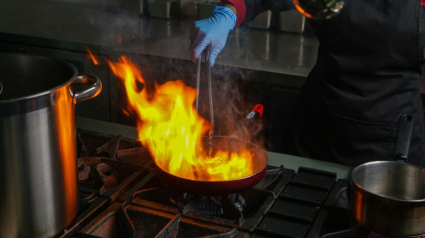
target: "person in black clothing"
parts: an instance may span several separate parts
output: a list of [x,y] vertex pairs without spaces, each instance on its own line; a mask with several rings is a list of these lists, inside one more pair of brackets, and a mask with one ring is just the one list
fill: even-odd
[[[379,160],[392,160],[395,144],[399,117],[404,114],[413,115],[415,121],[408,158],[410,163],[425,167],[424,140],[424,119],[421,98],[418,85],[425,57],[425,9],[420,0],[352,0],[347,2],[340,14],[330,19],[322,20],[309,20],[320,43],[316,64],[309,74],[300,94],[292,121],[284,138],[284,152],[301,156],[354,166],[370,161]],[[291,0],[229,0],[219,4],[211,18],[195,22],[191,35],[192,46],[190,51],[194,61],[209,43],[212,47],[211,61],[214,65],[215,58],[224,46],[229,32],[240,24],[254,19],[259,13],[269,10],[278,12],[295,8]]]

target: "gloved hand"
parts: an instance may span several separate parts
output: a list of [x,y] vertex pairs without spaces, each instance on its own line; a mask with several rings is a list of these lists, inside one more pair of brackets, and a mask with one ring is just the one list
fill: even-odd
[[236,21],[236,15],[229,8],[221,6],[217,6],[214,11],[212,16],[210,18],[198,21],[195,22],[192,28],[190,36],[191,44],[190,50],[192,62],[196,63],[198,57],[209,44],[211,44],[210,66],[213,66],[215,62],[217,56],[220,51],[224,48],[229,32],[234,28]]

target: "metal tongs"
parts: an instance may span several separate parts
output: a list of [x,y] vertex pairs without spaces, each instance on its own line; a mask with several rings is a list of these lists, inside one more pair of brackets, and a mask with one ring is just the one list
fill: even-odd
[[[211,154],[213,142],[214,130],[214,121],[213,102],[212,91],[211,70],[210,61],[211,45],[208,45],[205,50],[205,60],[207,65],[208,85],[209,103],[210,115],[211,129],[209,135],[209,154]],[[201,54],[196,61],[198,61],[197,74],[197,95],[195,103],[196,110],[198,111],[199,101],[200,80],[201,64],[202,59],[201,61],[202,52]]]

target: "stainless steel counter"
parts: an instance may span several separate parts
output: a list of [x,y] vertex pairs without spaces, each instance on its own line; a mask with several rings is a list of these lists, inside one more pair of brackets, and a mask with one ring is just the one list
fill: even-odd
[[152,19],[148,20],[135,14],[128,14],[118,6],[108,4],[108,0],[101,3],[93,4],[87,4],[63,1],[39,0],[7,0],[0,6],[0,41],[7,41],[13,43],[22,43],[31,45],[44,46],[51,48],[59,48],[65,50],[80,50],[85,51],[83,45],[98,47],[93,50],[110,50],[120,45],[135,39],[147,36],[157,29],[165,29],[167,25],[179,20],[180,19],[171,20]]
[[[218,64],[277,73],[293,75],[306,76],[314,65],[317,56],[318,42],[314,36],[310,35],[301,35],[281,32],[251,29],[237,29],[230,33],[226,46],[219,55],[216,62]],[[168,25],[165,30],[154,31],[149,38],[145,38],[141,37],[116,48],[114,50],[123,52],[153,55],[186,60],[190,60],[189,50],[190,44],[188,37],[193,23],[196,19],[195,17],[188,17],[175,24]]]
[[[143,54],[185,60],[189,60],[189,32],[196,17],[183,17],[172,20],[148,19],[135,15],[128,14],[116,6],[102,5],[90,5],[56,1],[40,0],[35,1],[23,0],[3,2],[0,11],[0,42],[23,44],[75,51],[84,51],[84,45],[89,45],[92,49],[104,55],[112,54]],[[289,75],[306,76],[313,66],[316,60],[318,43],[315,37],[311,35],[300,35],[288,33],[253,29],[249,30],[236,29],[230,35],[226,46],[216,61],[217,64],[232,66]]]
[[[337,178],[347,178],[349,175],[350,167],[342,165],[321,161],[300,157],[283,154],[279,153],[267,152],[269,159],[269,165],[277,166],[284,165],[285,168],[294,169],[296,172],[300,166],[305,167],[337,173]],[[111,135],[121,135],[126,138],[137,139],[137,129],[133,127],[116,124],[100,121],[85,118],[77,117],[76,120],[76,124],[77,128],[99,133],[105,133]]]

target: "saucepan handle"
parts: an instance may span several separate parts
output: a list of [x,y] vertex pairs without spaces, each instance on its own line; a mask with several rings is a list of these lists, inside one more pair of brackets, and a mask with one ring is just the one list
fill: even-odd
[[397,161],[406,163],[408,159],[408,154],[410,145],[414,122],[414,117],[408,114],[405,114],[400,117],[398,130],[394,155],[394,159]]
[[73,85],[87,85],[91,84],[91,87],[83,91],[79,92],[74,93],[75,103],[77,103],[82,102],[95,97],[101,92],[102,88],[102,84],[99,78],[91,75],[79,75],[72,84]]

